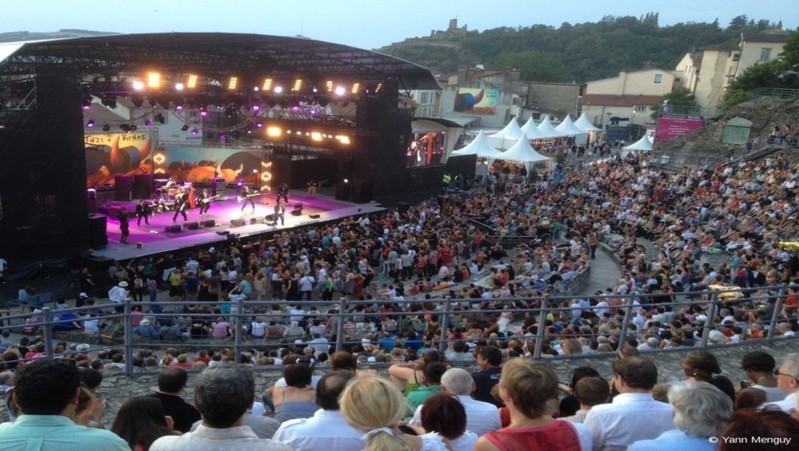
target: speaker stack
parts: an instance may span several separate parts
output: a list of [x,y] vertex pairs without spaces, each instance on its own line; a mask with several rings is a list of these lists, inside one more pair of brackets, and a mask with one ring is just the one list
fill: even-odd
[[205,227],[209,228],[217,226],[215,220],[211,219],[210,220],[206,220],[202,222],[202,226]]
[[99,249],[104,247],[108,244],[107,233],[107,218],[105,215],[93,214],[89,215],[90,235],[90,249]]
[[241,227],[245,225],[245,220],[243,219],[232,219],[230,222],[230,227],[233,228],[237,227]]
[[132,198],[133,180],[133,176],[119,175],[115,175],[115,201],[130,201]]
[[186,229],[193,230],[197,230],[200,228],[200,224],[197,222],[188,222],[183,224]]

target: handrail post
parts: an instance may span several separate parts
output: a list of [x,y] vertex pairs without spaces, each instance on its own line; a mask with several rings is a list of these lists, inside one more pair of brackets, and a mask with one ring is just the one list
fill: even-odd
[[719,290],[716,289],[711,292],[711,302],[709,310],[707,313],[707,319],[706,319],[700,343],[700,349],[706,349],[710,331],[713,327],[713,319],[718,309],[717,302],[718,304],[718,298]]
[[543,345],[544,335],[545,337],[546,319],[547,314],[546,310],[548,307],[548,296],[544,296],[541,301],[541,309],[539,315],[538,328],[536,336],[536,341],[533,356],[536,359],[540,358]]
[[241,362],[241,347],[242,339],[241,335],[243,332],[242,324],[243,304],[243,300],[240,296],[236,298],[235,304],[236,312],[233,320],[235,333],[234,334],[234,360],[237,364]]
[[784,297],[786,296],[787,292],[786,286],[783,284],[780,289],[775,305],[774,311],[773,311],[767,334],[766,341],[772,341],[774,336],[774,332],[776,328],[782,308]]
[[620,350],[624,344],[626,339],[629,323],[632,316],[632,312],[633,304],[635,296],[630,294],[624,307],[624,315],[620,333],[619,341],[618,346]]
[[133,331],[131,319],[131,300],[129,299],[124,302],[124,315],[123,319],[124,323],[125,357],[125,372],[128,377],[133,377]]
[[54,354],[53,343],[53,338],[52,327],[54,326],[52,323],[52,313],[49,307],[42,307],[43,323],[43,327],[45,347],[45,353],[48,358],[52,358]]
[[451,308],[452,299],[448,296],[445,300],[445,308],[441,320],[440,327],[439,352],[444,353],[446,349],[447,345],[448,326]]
[[344,312],[346,308],[346,298],[339,298],[338,318],[336,334],[336,346],[335,348],[337,352],[343,350],[344,336],[344,318],[345,320]]

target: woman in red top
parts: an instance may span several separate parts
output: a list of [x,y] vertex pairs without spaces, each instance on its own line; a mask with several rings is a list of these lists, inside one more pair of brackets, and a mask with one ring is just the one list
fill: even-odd
[[548,402],[557,396],[558,380],[553,370],[546,365],[521,358],[514,358],[505,363],[499,383],[499,394],[510,413],[510,426],[491,432],[479,438],[474,448],[475,451],[546,450],[557,451],[580,450],[581,446],[578,434],[574,426],[569,422],[553,418]]

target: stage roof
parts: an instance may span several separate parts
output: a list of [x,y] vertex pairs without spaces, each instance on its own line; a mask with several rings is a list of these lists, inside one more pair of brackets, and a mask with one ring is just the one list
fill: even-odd
[[75,66],[82,75],[100,74],[113,75],[157,70],[163,73],[197,73],[222,79],[229,76],[239,76],[246,82],[250,76],[255,84],[263,76],[286,77],[304,76],[313,79],[323,80],[329,77],[363,82],[381,82],[389,78],[396,78],[400,89],[437,90],[441,87],[427,68],[391,56],[353,47],[310,39],[250,34],[215,33],[160,33],[156,34],[135,34],[74,38],[5,44],[5,52],[0,52],[0,74],[28,73],[32,70],[46,71],[46,67]]

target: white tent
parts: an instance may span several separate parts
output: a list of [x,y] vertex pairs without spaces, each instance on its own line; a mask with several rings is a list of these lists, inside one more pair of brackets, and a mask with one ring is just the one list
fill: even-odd
[[515,115],[504,128],[498,132],[488,137],[490,142],[500,149],[506,149],[510,145],[520,138],[525,135],[524,133],[518,125]]
[[496,158],[499,159],[509,161],[525,162],[526,163],[530,162],[549,161],[551,159],[536,152],[525,138],[521,138],[509,149]]
[[585,112],[583,112],[581,116],[574,123],[575,126],[585,132],[601,131],[601,129],[596,127],[589,121]]
[[575,126],[575,125],[570,116],[571,115],[567,115],[559,125],[554,129],[561,133],[570,136],[574,136],[583,134],[588,133]]
[[625,146],[622,150],[631,151],[642,151],[647,152],[652,150],[653,146],[652,141],[650,141],[649,137],[645,135],[637,141],[629,146]]
[[556,130],[553,126],[548,115],[547,115],[541,123],[537,127],[543,138],[548,138],[561,137],[566,135]]
[[521,131],[522,130],[529,140],[533,140],[546,139],[540,132],[536,126],[531,116],[525,124],[521,127]]
[[490,144],[486,135],[481,130],[475,139],[463,148],[453,151],[449,156],[476,155],[483,158],[496,158],[502,155],[502,153]]

